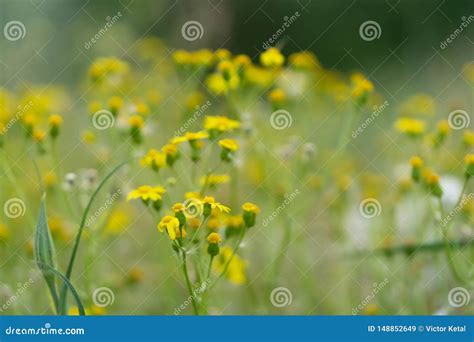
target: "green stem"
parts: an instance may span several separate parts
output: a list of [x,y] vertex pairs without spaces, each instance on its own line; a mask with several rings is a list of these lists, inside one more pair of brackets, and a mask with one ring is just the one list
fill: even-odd
[[181,248],[182,256],[182,267],[186,282],[188,290],[192,300],[193,309],[195,315],[199,315],[199,311],[196,302],[196,297],[193,290],[191,282],[189,278],[187,266],[186,256],[186,252],[182,249]]
[[[465,282],[463,278],[458,272],[454,263],[453,258],[452,252],[449,241],[448,233],[449,225],[446,225],[446,227],[441,227],[442,234],[445,245],[445,250],[446,256],[448,263],[448,265],[455,279],[461,283]],[[441,220],[443,220],[445,216],[441,197],[438,197],[441,217]],[[461,192],[461,196],[462,198],[462,194]]]
[[209,289],[212,289],[218,282],[226,273],[232,260],[240,248],[240,245],[242,241],[245,234],[246,228],[242,226],[241,231],[238,240],[229,259],[224,266],[223,270],[209,287]]

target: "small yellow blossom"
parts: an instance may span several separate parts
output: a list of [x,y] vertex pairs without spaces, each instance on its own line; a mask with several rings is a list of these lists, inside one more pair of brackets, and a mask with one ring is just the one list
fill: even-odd
[[219,234],[215,232],[213,232],[209,234],[207,238],[207,241],[212,244],[219,244],[222,240]]
[[280,104],[286,101],[287,99],[286,93],[281,89],[279,88],[275,88],[277,89],[273,89],[268,95],[268,97],[269,101],[273,103]]
[[219,211],[227,213],[230,212],[231,209],[228,207],[224,205],[223,205],[219,202],[215,201],[214,197],[210,196],[205,196],[203,200],[202,201],[206,209],[206,205],[210,207],[210,209],[215,209],[216,207]]
[[146,201],[150,200],[154,202],[159,200],[163,197],[162,196],[166,191],[163,187],[159,186],[152,187],[152,186],[147,185],[143,185],[133,190],[128,194],[127,199],[128,201],[134,199],[143,199],[141,200]]
[[397,120],[396,125],[397,130],[401,132],[414,137],[418,136],[424,133],[425,129],[425,122],[417,119],[405,118],[399,118],[401,119]]
[[129,118],[128,122],[131,127],[141,129],[144,125],[144,121],[142,117],[138,115],[134,115]]
[[240,122],[227,118],[229,117],[223,116],[206,116],[204,120],[204,128],[208,131],[212,131],[214,130],[220,133],[225,132],[231,131],[239,128],[240,126]]
[[281,53],[277,48],[272,47],[260,54],[260,62],[263,66],[268,67],[278,67],[282,66],[285,60],[284,56]]
[[0,242],[6,242],[10,237],[10,232],[6,226],[2,224],[0,224]]
[[225,149],[233,152],[237,150],[239,146],[238,147],[238,143],[233,139],[221,139],[223,140],[219,140],[219,145],[223,148]]
[[171,240],[175,240],[177,236],[176,235],[176,231],[179,230],[179,220],[175,217],[170,216],[166,216],[162,218],[163,219],[159,222],[158,227],[159,231],[162,232],[166,230]]
[[59,127],[63,123],[63,119],[60,115],[56,114],[52,114],[54,115],[49,116],[48,121],[49,125],[55,127]]
[[242,209],[246,212],[250,212],[256,214],[260,213],[260,208],[254,204],[249,202],[247,202],[242,205]]

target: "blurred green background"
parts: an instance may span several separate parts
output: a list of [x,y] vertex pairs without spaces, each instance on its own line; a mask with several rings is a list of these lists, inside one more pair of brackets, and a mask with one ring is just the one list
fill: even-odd
[[[262,49],[262,44],[280,28],[287,17],[299,12],[300,16],[278,39],[276,43],[286,54],[308,48],[316,53],[325,67],[344,71],[361,70],[370,75],[378,87],[390,96],[397,97],[399,91],[407,92],[420,91],[419,83],[406,84],[415,73],[430,79],[432,85],[452,81],[464,63],[472,58],[474,50],[473,25],[469,25],[446,49],[441,49],[440,44],[459,27],[463,20],[473,14],[474,2],[469,0],[442,1],[422,0],[417,1],[397,0],[340,0],[332,1],[310,0],[275,0],[269,1],[233,0],[159,0],[82,1],[74,0],[0,0],[0,17],[2,25],[11,20],[20,20],[26,26],[26,37],[14,42],[0,39],[0,81],[5,86],[10,87],[23,81],[49,82],[55,77],[57,82],[68,83],[82,77],[87,66],[96,56],[109,55],[122,56],[133,64],[128,52],[143,36],[154,35],[163,38],[170,50],[177,48],[196,49],[204,47],[212,48],[225,47],[236,53],[246,53],[255,57]],[[197,20],[202,24],[204,31],[202,38],[190,43],[181,36],[181,25],[190,20]],[[359,25],[368,20],[375,20],[381,27],[381,38],[366,42],[359,35]],[[100,44],[95,44],[88,50],[83,45],[104,26],[107,17],[111,17],[121,11],[122,16],[100,39]],[[424,84],[424,91],[437,91],[428,87]]]

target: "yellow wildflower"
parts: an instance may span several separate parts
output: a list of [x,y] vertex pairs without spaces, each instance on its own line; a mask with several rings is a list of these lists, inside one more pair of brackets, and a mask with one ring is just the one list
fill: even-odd
[[179,221],[177,218],[170,216],[166,216],[162,218],[163,219],[159,222],[158,227],[159,231],[162,232],[166,230],[171,240],[175,240],[176,238],[176,230],[179,230]]
[[127,199],[128,201],[134,199],[143,199],[141,200],[146,201],[150,200],[154,202],[159,200],[163,197],[162,196],[166,191],[163,187],[159,186],[152,187],[152,186],[147,185],[143,185],[133,190],[128,194]]
[[397,120],[396,125],[397,130],[408,135],[416,137],[424,133],[425,129],[425,122],[420,120],[408,118],[399,118],[401,119]]
[[272,47],[260,54],[260,62],[263,66],[268,67],[278,67],[282,66],[285,60],[284,56],[280,53],[279,49],[275,48],[276,47]]
[[238,148],[238,143],[233,139],[221,139],[223,140],[219,140],[219,145],[223,148],[225,149],[233,152],[237,150]]

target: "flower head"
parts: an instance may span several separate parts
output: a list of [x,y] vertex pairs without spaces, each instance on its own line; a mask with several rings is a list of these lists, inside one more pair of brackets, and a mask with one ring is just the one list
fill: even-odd
[[425,129],[425,122],[417,119],[405,118],[401,118],[396,122],[396,126],[397,130],[410,136],[415,137],[419,136],[424,133]]
[[281,53],[278,48],[272,47],[264,51],[260,56],[260,62],[263,66],[268,67],[278,67],[282,66],[285,60],[284,56]]
[[466,169],[465,172],[466,177],[470,177],[474,176],[474,154],[467,154],[464,160]]
[[134,199],[141,199],[146,202],[150,200],[154,202],[160,200],[161,200],[162,196],[166,191],[163,187],[159,186],[152,187],[152,186],[147,185],[143,185],[133,190],[128,194],[127,199],[128,201]]
[[176,232],[179,230],[179,226],[180,226],[179,220],[175,217],[171,216],[164,216],[159,223],[158,226],[159,231],[162,232],[166,230],[171,240],[175,240],[177,236]]

